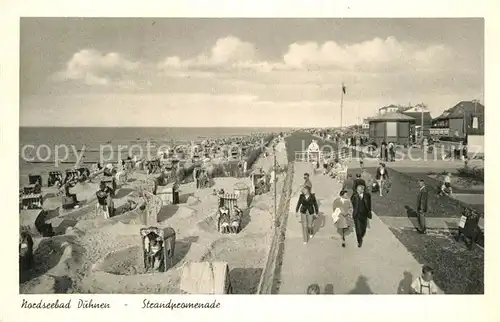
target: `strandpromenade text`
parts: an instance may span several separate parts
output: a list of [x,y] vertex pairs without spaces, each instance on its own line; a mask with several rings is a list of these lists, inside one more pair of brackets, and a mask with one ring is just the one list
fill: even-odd
[[[79,299],[75,300],[71,299],[64,301],[58,299],[50,301],[46,300],[30,301],[26,299],[22,299],[21,305],[21,309],[38,309],[36,310],[50,309],[112,309],[112,304],[105,302],[100,302],[89,299]],[[167,309],[171,310],[182,309],[191,309],[195,310],[200,309],[221,309],[221,303],[215,300],[209,302],[197,301],[181,301],[177,302],[170,299],[167,301],[155,301],[147,299],[143,299],[140,308],[143,309]],[[122,307],[128,307],[128,304],[124,303]]]

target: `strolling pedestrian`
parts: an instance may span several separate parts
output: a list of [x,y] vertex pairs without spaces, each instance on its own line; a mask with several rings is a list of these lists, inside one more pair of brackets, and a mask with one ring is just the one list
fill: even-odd
[[352,189],[354,194],[355,193],[358,185],[362,185],[366,187],[366,183],[363,179],[360,172],[355,175],[355,179],[353,180],[353,184]]
[[323,175],[327,175],[329,171],[329,161],[330,163],[329,157],[325,156],[323,158]]
[[395,160],[395,146],[393,142],[391,140],[388,145],[389,160],[390,162],[394,162]]
[[377,168],[376,177],[377,182],[379,187],[379,194],[382,198],[386,182],[389,177],[386,167],[385,163],[380,163],[379,167]]
[[387,162],[388,157],[387,154],[387,144],[384,140],[381,144],[380,159]]
[[348,190],[342,190],[339,195],[339,197],[334,200],[333,204],[333,208],[334,220],[337,227],[338,228],[342,238],[342,247],[346,247],[346,243],[345,236],[347,232],[351,225],[352,221],[351,215],[353,209],[351,201],[348,196]]
[[425,184],[424,180],[419,180],[419,187],[420,187],[417,198],[417,212],[419,227],[418,229],[419,233],[424,234],[426,233],[426,214],[428,210],[428,190]]
[[309,190],[312,191],[312,182],[311,182],[309,173],[304,173],[304,177],[303,175],[304,182],[303,187],[309,187]]
[[433,280],[433,270],[429,265],[424,265],[422,269],[422,275],[416,278],[411,285],[411,293],[414,294],[424,295],[437,294],[438,290],[436,285]]
[[297,217],[300,212],[300,221],[302,225],[303,239],[304,245],[312,238],[314,233],[313,228],[313,222],[315,217],[317,217],[319,210],[318,204],[315,195],[311,193],[311,189],[307,186],[304,186],[298,200],[296,207],[296,211]]
[[351,196],[351,201],[353,209],[352,215],[353,219],[358,243],[358,247],[362,247],[363,241],[364,236],[365,236],[368,223],[368,219],[372,218],[371,196],[364,185],[358,185],[356,189],[356,193]]

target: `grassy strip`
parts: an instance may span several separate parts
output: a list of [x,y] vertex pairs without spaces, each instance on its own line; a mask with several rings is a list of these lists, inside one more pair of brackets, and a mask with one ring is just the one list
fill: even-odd
[[[435,269],[435,276],[436,282],[447,294],[484,294],[484,252],[478,248],[470,252],[463,243],[458,243],[453,240],[449,230],[430,230],[427,235],[421,235],[411,229],[405,229],[389,228],[393,233],[415,258],[419,262],[429,264]],[[391,188],[388,194],[381,198],[377,194],[373,194],[373,207],[378,216],[411,217],[416,215],[414,211],[419,188],[417,183],[419,178],[390,169]],[[427,217],[437,217],[456,218],[460,217],[463,210],[467,205],[459,201],[446,197],[438,197],[436,188],[431,183],[432,178],[426,177],[430,180],[424,180],[429,183],[429,210]],[[367,168],[368,172],[374,175],[376,168]]]
[[[418,179],[389,168],[390,184],[391,184],[390,191],[381,198],[374,192],[372,199],[374,211],[380,216],[403,217],[415,217],[416,204],[419,191]],[[441,197],[437,195],[437,190],[430,185],[429,197],[428,201],[429,211],[426,217],[459,218],[463,210],[467,205],[456,200],[446,197]],[[376,168],[365,168],[373,177],[375,177]],[[353,176],[360,171],[355,169],[349,171]]]
[[[428,187],[432,192],[432,194],[437,195],[438,189],[442,183],[438,180],[434,178],[429,177],[427,173],[417,172],[419,173],[415,173],[401,174],[404,176],[411,177],[417,180],[424,180],[424,181]],[[460,212],[466,207],[470,207],[476,210],[480,213],[484,215],[484,205],[478,204],[477,205],[467,204],[459,200],[451,198],[447,196],[438,197],[440,201],[447,199],[452,203],[455,203],[457,208],[458,206]],[[456,189],[454,188],[453,193],[470,193],[465,189],[460,188]]]
[[390,228],[391,231],[415,258],[418,262],[428,264],[434,268],[435,274],[435,283],[447,294],[484,294],[484,251],[478,248],[471,251],[468,250],[463,243],[458,243],[454,241],[449,231],[445,230],[435,230],[431,231],[426,235],[421,235],[412,230],[404,229]]

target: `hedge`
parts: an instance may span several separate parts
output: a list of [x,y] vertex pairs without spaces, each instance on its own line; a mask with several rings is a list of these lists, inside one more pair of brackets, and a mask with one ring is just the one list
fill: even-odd
[[464,141],[464,138],[453,136],[442,136],[444,137],[439,137],[439,141],[450,142],[454,142],[459,143]]
[[457,169],[458,175],[462,177],[465,177],[475,179],[479,181],[484,182],[484,169],[485,168],[464,166],[464,167]]

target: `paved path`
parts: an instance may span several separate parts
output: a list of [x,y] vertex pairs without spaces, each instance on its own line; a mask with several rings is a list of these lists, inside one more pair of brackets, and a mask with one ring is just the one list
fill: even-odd
[[[401,286],[406,290],[410,281],[404,278],[406,273],[410,273],[414,276],[420,274],[421,266],[376,215],[372,219],[362,248],[357,248],[355,234],[351,233],[347,238],[348,247],[342,248],[339,234],[334,226],[330,215],[332,211],[332,201],[338,196],[340,185],[328,177],[319,174],[312,177],[313,191],[316,195],[320,204],[320,217],[315,226],[316,235],[308,244],[304,245],[301,233],[301,227],[294,213],[298,195],[294,195],[290,203],[290,215],[287,225],[283,260],[280,277],[280,294],[304,294],[308,286],[315,283],[319,284],[323,292],[338,294],[397,294]],[[302,182],[302,176],[304,172],[311,172],[311,165],[303,163],[296,163],[293,185],[293,191],[297,192]],[[302,145],[297,141],[307,140],[302,132],[295,136],[290,137],[288,142],[288,149]],[[293,151],[288,151],[289,155],[293,155]],[[324,218],[324,224],[320,221]]]

